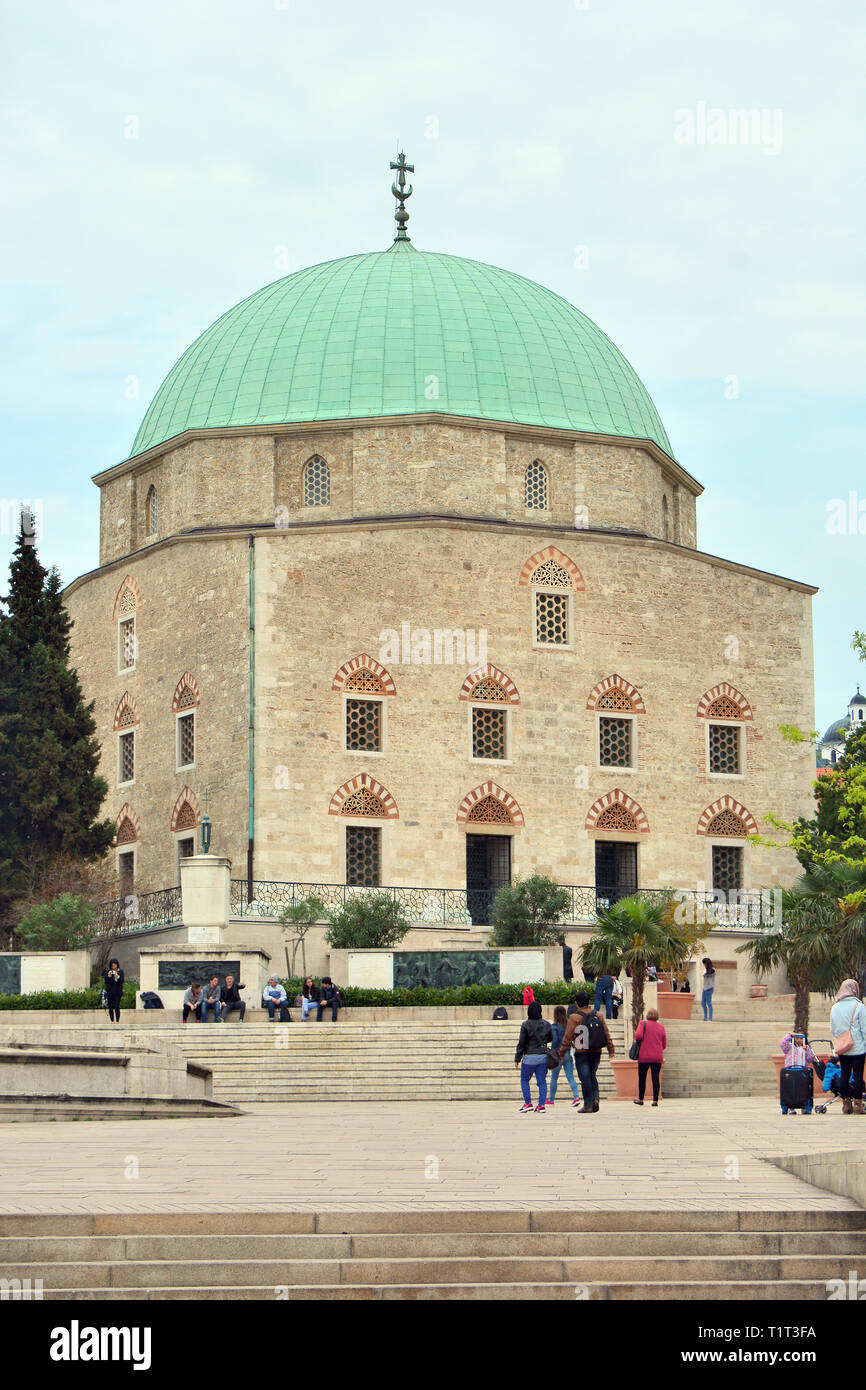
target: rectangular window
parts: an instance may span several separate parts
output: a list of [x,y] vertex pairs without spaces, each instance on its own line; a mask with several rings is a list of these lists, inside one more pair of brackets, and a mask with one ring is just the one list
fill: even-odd
[[177,723],[177,768],[185,768],[193,765],[195,761],[195,712],[178,716]]
[[121,784],[133,782],[135,774],[135,732],[131,732],[120,734],[118,742],[118,783]]
[[133,851],[128,851],[118,854],[119,892],[121,897],[126,897],[132,894],[134,890],[134,868],[135,856]]
[[708,732],[709,744],[709,772],[715,774],[740,775],[742,771],[741,756],[741,731],[739,725],[717,724],[710,724]]
[[379,886],[381,879],[380,871],[381,851],[380,837],[382,833],[378,827],[358,826],[346,826],[346,883],[355,886]]
[[119,624],[119,666],[121,671],[131,670],[135,665],[136,655],[135,616],[122,620]]
[[188,836],[177,840],[178,880],[180,883],[180,862],[185,859],[193,856],[195,851],[195,840],[194,836]]
[[382,750],[381,727],[381,701],[349,698],[346,702],[346,747],[348,751],[378,752]]
[[602,716],[599,720],[599,761],[601,766],[618,767],[632,767],[631,719],[617,718]]
[[727,893],[733,890],[740,891],[743,885],[743,849],[739,846],[730,846],[712,845],[712,889],[720,889]]
[[536,642],[540,645],[569,645],[568,620],[569,595],[565,592],[536,592]]
[[483,759],[507,759],[507,713],[505,709],[480,706],[472,706],[472,757]]

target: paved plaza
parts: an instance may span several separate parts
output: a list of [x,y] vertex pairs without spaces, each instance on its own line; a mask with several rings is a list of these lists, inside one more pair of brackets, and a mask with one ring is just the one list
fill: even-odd
[[857,1210],[856,1203],[802,1181],[767,1161],[784,1155],[866,1148],[866,1125],[833,1112],[825,1116],[782,1116],[771,1100],[669,1100],[657,1110],[621,1102],[606,1102],[597,1116],[580,1116],[566,1100],[544,1114],[520,1115],[515,1101],[249,1105],[239,1118],[102,1122],[10,1123],[0,1125],[0,1213],[391,1210],[568,1208],[690,1210]]

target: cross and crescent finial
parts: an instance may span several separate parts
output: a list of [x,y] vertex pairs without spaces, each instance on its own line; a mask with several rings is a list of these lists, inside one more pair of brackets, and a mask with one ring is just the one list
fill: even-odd
[[407,164],[404,153],[400,150],[396,162],[392,161],[389,169],[398,171],[396,181],[392,185],[392,192],[398,203],[395,213],[395,220],[398,226],[394,241],[409,241],[406,225],[410,215],[405,207],[405,202],[412,194],[414,186],[406,184],[406,172],[414,172],[414,165]]

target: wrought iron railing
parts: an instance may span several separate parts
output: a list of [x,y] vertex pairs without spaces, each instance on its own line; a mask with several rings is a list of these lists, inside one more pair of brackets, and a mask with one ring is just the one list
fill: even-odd
[[[458,889],[398,886],[360,887],[344,884],[301,882],[253,881],[251,894],[247,880],[231,881],[231,912],[234,917],[276,918],[285,909],[312,897],[319,898],[330,911],[353,899],[383,894],[401,904],[415,923],[464,928],[490,925],[495,889]],[[774,921],[774,895],[757,892],[735,894],[721,903],[716,894],[687,890],[648,888],[631,890],[572,885],[562,885],[571,897],[569,907],[560,919],[564,923],[590,923],[598,913],[627,895],[652,903],[674,900],[683,906],[686,921],[693,914],[706,914],[718,929],[759,929]]]
[[120,898],[100,904],[95,911],[96,922],[103,932],[117,936],[128,935],[179,924],[183,921],[181,887],[172,887],[153,892],[138,894],[132,893]]

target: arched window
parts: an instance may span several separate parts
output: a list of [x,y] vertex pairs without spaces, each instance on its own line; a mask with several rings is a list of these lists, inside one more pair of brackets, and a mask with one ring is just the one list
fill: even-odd
[[304,506],[309,507],[330,506],[330,471],[327,462],[318,455],[314,455],[304,464],[303,477]]
[[531,586],[534,591],[534,646],[570,646],[572,642],[572,595],[574,591],[584,591],[584,581],[579,569],[570,558],[552,545],[528,559],[522,569],[519,581],[520,586]]
[[536,459],[526,467],[524,482],[524,501],[526,509],[533,510],[547,510],[549,506],[547,472],[541,461]]
[[147,535],[155,535],[158,530],[158,507],[157,492],[155,487],[151,485],[148,491],[146,499],[146,511]]
[[663,538],[668,542],[671,538],[670,532],[669,509],[667,494],[663,494],[662,503],[662,518]]

